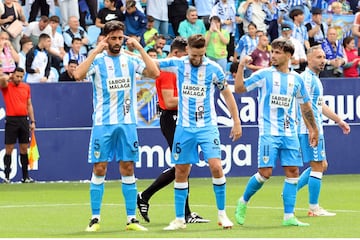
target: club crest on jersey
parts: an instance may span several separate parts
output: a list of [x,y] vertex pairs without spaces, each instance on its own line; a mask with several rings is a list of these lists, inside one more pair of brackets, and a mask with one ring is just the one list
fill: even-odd
[[97,160],[100,156],[100,152],[99,151],[95,151],[94,154],[94,155]]
[[269,162],[269,156],[263,156],[263,161],[265,164]]
[[174,160],[176,160],[176,162],[179,158],[179,156],[176,152],[173,156],[174,156]]

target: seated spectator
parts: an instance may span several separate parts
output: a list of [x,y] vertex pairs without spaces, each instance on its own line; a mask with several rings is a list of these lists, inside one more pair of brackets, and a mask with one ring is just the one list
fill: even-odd
[[339,77],[343,76],[343,72],[342,67],[346,63],[346,59],[344,57],[344,53],[342,45],[338,39],[337,40],[338,36],[337,30],[333,27],[329,27],[327,33],[327,37],[323,43],[321,44],[326,56],[327,62],[326,60],[326,65],[324,71],[321,72],[319,76],[322,77]]
[[359,73],[360,59],[358,55],[358,51],[355,46],[355,42],[354,37],[350,36],[345,38],[344,37],[343,44],[344,49],[346,60],[347,58],[347,62],[343,67],[343,73],[344,77],[359,77]]
[[39,37],[38,44],[29,51],[26,56],[26,63],[25,65],[26,69],[25,82],[34,83],[47,82],[50,74],[51,62],[51,58],[48,52],[51,46],[51,39],[50,35],[43,33]]
[[60,19],[59,17],[55,15],[56,16],[51,16],[49,19],[49,24],[52,30],[51,39],[51,46],[49,50],[49,52],[51,55],[51,66],[55,68],[58,72],[59,74],[61,67],[63,58],[65,54],[64,45],[64,39],[62,35],[57,30],[58,27],[60,23]]
[[163,51],[163,49],[166,44],[166,39],[164,35],[159,35],[156,37],[155,44],[152,46],[148,45],[148,46],[144,48],[145,50],[146,51],[151,48],[154,48],[157,52],[157,58],[160,59],[166,58],[167,54],[167,53]]
[[147,16],[147,20],[146,31],[145,31],[143,36],[144,40],[146,46],[153,46],[155,44],[155,40],[158,34],[158,30],[153,27],[154,25],[154,18],[151,16]]
[[44,33],[50,36],[53,34],[51,34],[52,32],[51,28],[49,25],[49,20],[48,16],[41,16],[39,21],[34,21],[29,23],[29,25],[25,28],[24,33],[24,35],[30,37],[32,41],[34,46],[37,46],[39,40],[39,36]]
[[178,31],[181,37],[187,38],[192,35],[197,34],[203,34],[203,36],[206,32],[206,29],[203,21],[199,19],[198,18],[197,11],[195,7],[191,6],[189,6],[186,16],[187,19],[181,22],[179,26],[179,27]]
[[76,81],[73,74],[76,69],[78,65],[78,64],[77,60],[73,59],[70,59],[68,62],[67,66],[67,70],[64,72],[60,74],[59,79],[60,82],[65,81]]
[[251,53],[252,62],[247,64],[246,63],[246,68],[251,70],[253,72],[270,66],[270,52],[268,49],[269,41],[268,36],[264,34],[259,37],[259,39],[258,44],[256,49]]
[[304,26],[306,27],[308,34],[310,47],[321,44],[325,39],[326,38],[326,34],[325,34],[330,23],[329,21],[327,25],[322,22],[322,10],[318,8],[314,8],[311,10],[312,16],[311,21]]
[[29,49],[33,48],[33,44],[30,38],[26,36],[23,36],[20,40],[21,51],[19,53],[19,60],[18,67],[19,67],[25,70],[26,54],[31,50]]
[[75,37],[72,41],[72,45],[68,52],[64,55],[63,62],[64,69],[67,70],[68,65],[67,65],[68,63],[71,59],[76,60],[78,64],[82,63],[86,58],[86,56],[80,52],[80,50],[83,45],[82,40],[79,38]]
[[116,1],[117,0],[104,0],[104,8],[100,9],[97,15],[95,25],[101,29],[101,30],[100,34],[103,35],[103,29],[105,25],[105,23],[110,21],[113,20],[123,21],[125,20],[125,16],[124,15],[121,11],[120,9],[115,7]]
[[157,52],[155,48],[150,48],[146,51],[149,56],[154,59],[158,59],[157,56]]
[[137,9],[135,0],[127,0],[126,2],[125,23],[125,35],[129,36],[131,35],[140,36],[140,43],[144,46],[145,46],[145,42],[143,37],[145,30],[146,32],[147,19],[145,14],[139,10]]
[[222,68],[224,72],[226,72],[227,62],[227,57],[228,53],[227,50],[227,46],[230,40],[230,36],[229,32],[225,29],[222,29],[221,24],[221,19],[217,16],[215,15],[210,18],[210,26],[209,31],[207,31],[205,36],[206,44],[206,54],[208,58],[218,63]]
[[291,10],[289,14],[289,17],[292,19],[294,27],[292,32],[292,36],[296,39],[301,42],[302,45],[304,45],[305,49],[306,50],[310,48],[308,32],[307,33],[307,29],[304,24],[304,17],[305,19],[304,11],[300,9],[294,8],[296,9]]
[[0,60],[2,71],[3,73],[10,74],[15,70],[16,66],[16,65],[19,61],[19,55],[10,42],[9,37],[9,35],[5,32],[0,32]]
[[87,34],[87,33],[80,25],[79,21],[76,17],[72,16],[71,16],[68,21],[68,27],[65,28],[63,33],[64,41],[64,47],[66,52],[68,52],[72,45],[72,40],[75,38],[80,38],[81,40],[83,45],[80,51],[82,54],[87,55],[87,48],[89,41]]
[[299,73],[300,73],[305,70],[307,59],[307,58],[304,46],[298,39],[294,38],[292,33],[293,25],[290,23],[283,23],[281,26],[281,36],[278,38],[283,38],[291,41],[294,46],[294,53],[289,63],[289,67]]
[[[0,26],[6,29],[6,28],[16,20],[20,20],[23,24],[25,27],[28,23],[26,21],[25,17],[24,12],[21,6],[18,2],[11,0],[5,0],[2,2],[4,3],[0,2]],[[22,34],[17,35],[19,36],[14,36],[10,39],[13,46],[16,50],[16,51],[20,51],[20,39],[22,35]]]
[[[127,44],[129,43],[125,42],[125,47],[124,49],[127,54],[134,55],[140,55],[140,52],[131,44]],[[134,35],[129,35],[130,38],[134,38],[138,41],[140,42],[141,37]]]

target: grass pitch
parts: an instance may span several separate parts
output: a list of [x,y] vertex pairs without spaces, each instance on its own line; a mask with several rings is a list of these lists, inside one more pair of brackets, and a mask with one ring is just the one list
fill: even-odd
[[[112,181],[106,182],[101,217],[101,228],[99,232],[87,234],[84,230],[90,219],[89,192],[89,184],[77,182],[63,183],[7,184],[0,184],[0,238],[360,238],[360,175],[324,175],[320,203],[324,208],[337,213],[336,217],[307,217],[308,201],[308,195],[306,187],[298,193],[296,208],[296,215],[301,221],[310,223],[310,227],[281,227],[283,213],[281,193],[284,177],[272,177],[252,199],[249,205],[245,225],[241,226],[235,223],[234,213],[237,199],[241,196],[249,177],[227,178],[227,214],[234,223],[234,227],[230,230],[222,230],[217,224],[217,213],[214,196],[210,179],[190,179],[190,206],[192,211],[196,211],[202,216],[212,221],[206,224],[188,224],[187,229],[178,231],[162,231],[175,217],[174,208],[173,185],[170,185],[154,195],[150,202],[150,223],[145,223],[139,215],[138,219],[150,230],[146,232],[133,232],[125,231],[126,220],[124,203],[119,181]],[[153,181],[140,179],[137,183],[139,192],[144,189]]]

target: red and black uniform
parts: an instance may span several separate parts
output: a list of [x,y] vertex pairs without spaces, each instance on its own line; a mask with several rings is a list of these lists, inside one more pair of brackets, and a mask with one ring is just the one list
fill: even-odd
[[[28,115],[28,102],[31,97],[30,88],[28,84],[21,82],[17,85],[10,81],[7,87],[1,89],[4,99],[6,111],[5,130],[5,144],[15,144],[18,138],[19,144],[25,143],[29,143],[30,130]],[[22,166],[23,175],[23,179],[28,178],[28,173],[27,169],[28,165],[28,154],[20,154],[20,159]],[[4,159],[4,163],[5,167],[4,171],[6,179],[9,179],[9,175],[11,171],[11,155],[5,154]]]

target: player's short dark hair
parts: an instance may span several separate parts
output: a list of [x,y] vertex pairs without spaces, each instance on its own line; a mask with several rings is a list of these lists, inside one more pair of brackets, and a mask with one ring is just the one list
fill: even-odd
[[291,55],[293,55],[295,50],[294,51],[294,46],[290,40],[282,39],[275,39],[271,44],[272,49],[280,49],[284,51],[284,52],[291,53]]
[[118,31],[120,30],[124,32],[125,31],[125,27],[124,23],[120,22],[122,21],[115,20],[111,20],[113,21],[110,21],[106,23],[105,22],[104,31],[105,36],[109,34],[111,32]]
[[199,48],[204,48],[206,43],[205,38],[202,34],[197,34],[190,36],[188,39],[188,46],[191,48],[196,48],[201,49]]
[[155,48],[149,48],[147,51],[148,55],[150,52],[155,52],[157,55],[157,52]]
[[186,39],[180,36],[177,36],[173,41],[171,44],[170,48],[170,52],[175,51],[173,50],[178,50],[185,53],[186,49],[187,44],[188,44]]
[[20,67],[16,67],[13,72],[21,72],[25,73],[25,70],[24,69]]

